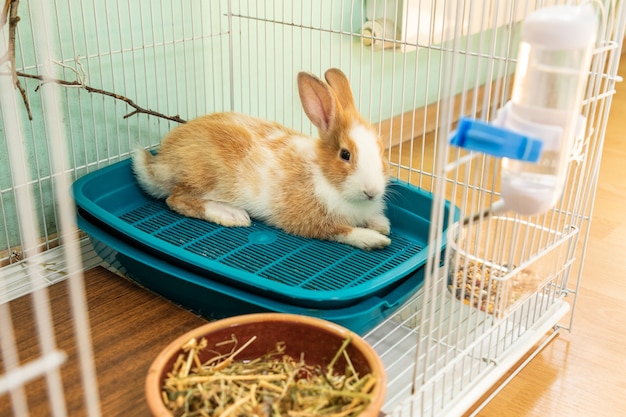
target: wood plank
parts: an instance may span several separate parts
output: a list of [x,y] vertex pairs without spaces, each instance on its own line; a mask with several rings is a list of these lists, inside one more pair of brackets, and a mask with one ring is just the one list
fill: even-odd
[[[440,110],[440,101],[414,110],[411,110],[399,115],[382,121],[378,123],[379,133],[386,147],[391,148],[400,144],[436,131]],[[488,86],[482,85],[474,89],[469,90],[464,94],[460,94],[454,97],[453,114],[453,120],[457,121],[463,116],[467,116],[472,115],[473,103],[477,103],[477,108],[482,108],[482,104],[486,94],[492,94],[495,90],[498,94],[502,81],[495,81]],[[511,77],[507,77],[508,82],[511,82]]]
[[[86,289],[102,412],[102,416],[150,416],[144,397],[144,379],[152,360],[172,339],[208,321],[186,311],[132,283],[100,267],[86,272]],[[68,361],[61,367],[69,416],[86,416],[81,384],[73,325],[69,305],[67,284],[63,282],[49,288],[50,300],[53,307],[53,317],[58,346],[68,354]],[[21,361],[25,362],[39,356],[36,342],[37,338],[30,297],[22,297],[9,303],[19,347]],[[46,396],[46,386],[41,378],[28,385],[27,391],[31,416],[51,416]],[[0,416],[12,415],[9,396],[0,396]]]

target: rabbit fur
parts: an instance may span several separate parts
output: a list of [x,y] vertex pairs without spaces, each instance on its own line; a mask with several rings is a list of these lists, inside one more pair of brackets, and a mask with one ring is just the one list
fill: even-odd
[[305,113],[318,130],[319,138],[309,137],[277,123],[233,112],[216,113],[200,117],[174,128],[163,140],[158,154],[154,155],[142,148],[133,153],[133,168],[138,181],[145,192],[156,198],[164,198],[171,209],[183,215],[202,219],[229,227],[250,225],[253,217],[295,235],[340,242],[367,250],[382,248],[390,244],[390,223],[385,214],[385,194],[388,177],[383,145],[376,131],[357,111],[348,79],[340,70],[332,68],[325,72],[326,83],[312,74],[301,72],[297,77],[298,91]]

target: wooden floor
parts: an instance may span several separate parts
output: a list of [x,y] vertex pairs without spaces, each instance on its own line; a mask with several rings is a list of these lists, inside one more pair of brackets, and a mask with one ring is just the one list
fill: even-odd
[[[478,414],[484,416],[612,416],[626,413],[626,334],[624,324],[626,310],[626,168],[626,83],[622,83],[615,98],[608,130],[581,293],[577,307],[573,332],[565,332],[550,344]],[[98,267],[86,273],[86,286],[103,416],[149,416],[143,395],[144,376],[153,357],[173,338],[205,321]],[[61,283],[49,288],[59,348],[68,352],[69,358],[62,371],[70,416],[85,416],[70,311],[68,304],[66,283]],[[21,359],[25,361],[38,356],[30,299],[26,297],[10,303],[15,331],[19,341]],[[44,381],[35,381],[27,391],[32,416],[49,416]],[[0,395],[0,416],[11,415],[9,398]],[[621,73],[626,78],[626,59],[622,59]]]
[[[140,417],[150,415],[145,400],[143,388],[146,374],[151,361],[172,339],[207,321],[200,318],[99,267],[86,273],[85,279],[102,413],[102,417],[117,416]],[[67,362],[62,368],[62,372],[69,416],[86,416],[83,403],[80,377],[66,283],[62,282],[49,288],[58,346],[69,355]],[[23,297],[10,303],[17,338],[22,360],[38,357],[35,327],[34,329],[30,297]],[[45,383],[38,380],[28,386],[27,392],[31,416],[43,417],[51,415],[46,399]],[[0,396],[0,416],[11,416],[10,403],[7,396]]]

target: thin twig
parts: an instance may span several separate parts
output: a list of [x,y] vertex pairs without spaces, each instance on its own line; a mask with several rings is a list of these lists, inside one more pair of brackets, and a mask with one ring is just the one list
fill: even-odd
[[25,90],[18,79],[15,83],[15,87],[19,90],[26,108],[29,120],[33,120],[32,112],[30,106]]
[[40,75],[35,75],[22,72],[16,70],[15,57],[15,43],[17,23],[21,20],[17,14],[19,0],[5,0],[0,16],[0,30],[8,21],[9,25],[9,36],[8,49],[4,55],[0,56],[0,65],[8,61],[10,62],[11,70],[10,74],[4,73],[0,73],[0,75],[11,75],[14,86],[19,90],[25,105],[28,114],[29,120],[33,120],[32,113],[26,92],[19,79],[19,77],[41,80],[41,84],[34,91],[38,91],[39,87],[44,83],[51,82],[68,87],[78,87],[83,89],[90,93],[95,93],[115,98],[124,102],[135,110],[123,116],[126,119],[140,113],[149,115],[180,123],[187,123],[179,115],[169,116],[140,106],[131,99],[118,94],[86,85],[86,73],[83,68],[77,57],[76,64],[79,70],[60,63],[58,64],[75,72],[77,79],[76,81],[68,81],[47,77]]
[[134,102],[133,100],[119,94],[82,84],[80,81],[68,81],[59,79],[55,79],[35,74],[30,74],[18,71],[16,72],[17,76],[26,78],[39,80],[43,83],[54,83],[68,87],[79,87],[90,93],[95,93],[115,98],[124,102],[135,109],[135,110],[122,117],[125,119],[140,113],[150,115],[179,123],[186,123],[186,120],[182,119],[179,115],[170,116],[148,109],[143,108]]
[[12,0],[5,0],[5,3],[3,7],[2,11],[0,15],[0,30],[7,22],[7,20],[10,6],[12,2]]
[[0,59],[0,65],[7,60],[10,62],[12,80],[15,87],[19,90],[25,105],[28,114],[29,120],[33,119],[29,102],[25,90],[21,84],[16,72],[15,51],[15,43],[17,24],[20,20],[19,16],[17,15],[19,0],[5,0],[5,1],[0,18],[0,29],[6,24],[8,17],[9,29],[8,50]]
[[[12,4],[13,0],[5,0],[2,10],[0,14],[0,30],[5,26],[8,21],[9,12]],[[1,57],[0,55],[0,66],[7,62],[9,62],[11,57],[11,47],[9,47]]]
[[16,35],[17,23],[21,20],[17,14],[19,0],[12,0],[9,9],[9,35],[8,46],[9,58],[12,70],[12,78],[13,82],[16,86],[19,84],[19,80],[16,75],[15,48],[15,39]]

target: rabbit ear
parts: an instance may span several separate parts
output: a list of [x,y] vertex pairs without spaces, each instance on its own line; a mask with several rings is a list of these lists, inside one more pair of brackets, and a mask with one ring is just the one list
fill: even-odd
[[329,86],[321,80],[313,75],[302,72],[298,74],[298,88],[301,101],[306,115],[317,128],[325,132],[330,131],[335,120],[337,108],[336,99],[335,95]]
[[343,72],[336,68],[331,68],[325,72],[325,79],[335,92],[338,100],[344,110],[351,110],[355,109],[354,99],[349,81]]

